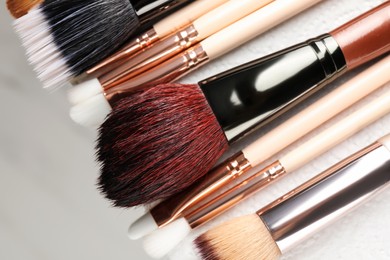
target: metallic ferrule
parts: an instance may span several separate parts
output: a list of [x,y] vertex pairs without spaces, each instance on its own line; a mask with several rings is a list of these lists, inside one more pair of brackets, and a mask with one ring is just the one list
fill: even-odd
[[265,187],[275,180],[287,173],[279,161],[276,161],[265,168],[252,175],[244,181],[211,200],[186,216],[186,218],[191,227],[194,228],[207,222],[229,209],[233,206],[249,197],[249,196]]
[[[117,52],[87,71],[86,73],[95,77],[98,77],[114,69],[119,66],[128,61],[138,53],[149,48],[154,44],[159,41],[159,37],[153,28],[144,33],[138,37],[132,40],[123,48]],[[104,76],[102,82],[104,83]]]
[[214,196],[222,187],[226,187],[226,183],[230,182],[244,173],[250,170],[252,167],[249,162],[245,157],[243,153],[240,152],[233,156],[224,163],[215,168],[199,181],[185,191],[170,198],[154,207],[150,212],[154,218],[159,227],[162,227],[183,216],[187,217],[187,215],[195,210]]
[[198,44],[169,60],[155,67],[120,84],[116,84],[105,87],[105,93],[107,100],[111,103],[130,92],[143,87],[151,86],[171,82],[185,75],[209,60],[207,53],[203,50],[202,46]]
[[195,28],[191,25],[172,35],[161,40],[156,44],[142,52],[140,52],[125,63],[109,72],[100,79],[105,90],[106,89],[124,82],[140,74],[149,70],[181,52],[198,42],[198,33]]
[[282,253],[295,246],[302,240],[316,232],[327,224],[337,219],[359,204],[385,188],[390,182],[390,151],[379,143],[375,143],[347,158],[325,171],[258,211],[257,213],[266,225]]

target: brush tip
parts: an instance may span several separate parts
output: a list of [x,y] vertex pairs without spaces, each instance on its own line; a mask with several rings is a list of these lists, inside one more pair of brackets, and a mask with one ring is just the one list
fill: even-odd
[[203,260],[256,260],[261,259],[274,260],[278,259],[281,254],[277,245],[270,234],[268,229],[257,214],[254,214],[236,218],[227,222],[208,231],[196,239],[194,242]]
[[85,101],[74,106],[70,110],[70,116],[73,121],[83,126],[90,127],[96,127],[100,125],[104,120],[106,116],[110,113],[111,109],[110,105],[103,94],[99,94]]
[[134,222],[134,223],[130,225],[128,231],[128,235],[129,239],[134,240],[140,239],[141,238],[155,230],[158,229],[158,224],[157,226],[156,222],[150,212],[148,212],[145,214]]
[[143,246],[146,253],[153,258],[161,258],[167,254],[181,242],[190,232],[191,228],[186,219],[180,218],[169,224],[161,228],[156,230],[150,234],[146,236],[143,241]]
[[76,105],[89,99],[99,94],[103,91],[102,87],[98,79],[96,78],[91,78],[93,79],[88,79],[81,82],[82,83],[74,84],[68,91],[68,99],[71,104]]
[[6,3],[8,9],[10,13],[14,18],[18,18],[28,13],[30,9],[42,2],[44,0],[7,0]]

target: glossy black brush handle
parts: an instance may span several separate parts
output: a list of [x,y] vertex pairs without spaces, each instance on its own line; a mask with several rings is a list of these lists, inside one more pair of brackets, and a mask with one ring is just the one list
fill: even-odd
[[245,64],[205,80],[199,83],[209,103],[229,141],[239,138],[253,128],[262,124],[284,111],[298,100],[300,101],[302,96],[312,90],[317,89],[327,81],[346,68],[346,62],[340,48],[335,40],[327,34],[254,61]]
[[140,1],[130,1],[132,4],[136,12],[140,19],[142,29],[143,28],[148,28],[152,26],[156,22],[176,11],[182,7],[194,1],[195,0],[166,0],[156,5],[157,0],[142,0]]

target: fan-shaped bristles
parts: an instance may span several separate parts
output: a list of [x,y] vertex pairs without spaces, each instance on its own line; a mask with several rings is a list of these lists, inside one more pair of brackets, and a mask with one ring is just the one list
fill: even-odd
[[279,249],[268,230],[258,215],[254,214],[233,219],[208,231],[196,239],[194,242],[203,260],[260,260],[262,259],[267,260],[277,259],[281,254]]
[[116,206],[125,207],[148,203],[155,200],[168,197],[184,189],[206,173],[229,146],[223,132],[200,89],[197,85],[165,84],[133,92],[131,96],[122,99],[115,104],[111,113],[101,127],[97,147],[97,157],[101,165],[101,173],[99,184],[101,190]]
[[45,87],[61,86],[73,77],[79,75],[118,49],[131,35],[139,25],[139,20],[129,0],[45,0],[39,6],[15,21],[15,27],[21,38],[26,49],[28,58],[34,67]]
[[9,11],[13,17],[18,18],[26,14],[34,7],[43,1],[44,0],[7,0],[6,3]]

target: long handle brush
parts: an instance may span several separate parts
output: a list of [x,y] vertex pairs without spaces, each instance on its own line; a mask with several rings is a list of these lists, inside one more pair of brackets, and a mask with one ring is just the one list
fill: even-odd
[[[131,96],[121,99],[100,129],[97,150],[98,159],[102,166],[99,184],[104,194],[118,206],[126,207],[150,202],[157,199],[168,197],[183,190],[209,171],[230,144],[253,129],[270,121],[342,73],[353,68],[390,50],[390,2],[386,2],[331,32],[287,49],[202,81],[197,85],[166,84],[135,91]],[[252,162],[257,163],[279,146],[275,142],[283,144],[278,137],[267,144],[259,157]],[[342,98],[337,106],[347,104],[351,97]],[[306,125],[311,127],[316,121],[316,117]],[[293,132],[286,135],[293,137],[300,134]],[[275,1],[262,9],[280,1]],[[350,41],[353,35],[357,39]],[[248,153],[248,160],[253,155]]]
[[325,171],[261,209],[254,214],[236,218],[208,231],[195,240],[195,244],[198,248],[203,260],[239,260],[278,259],[280,255],[293,248],[301,242],[341,217],[388,187],[390,183],[390,135],[387,135],[371,145],[359,151]]

